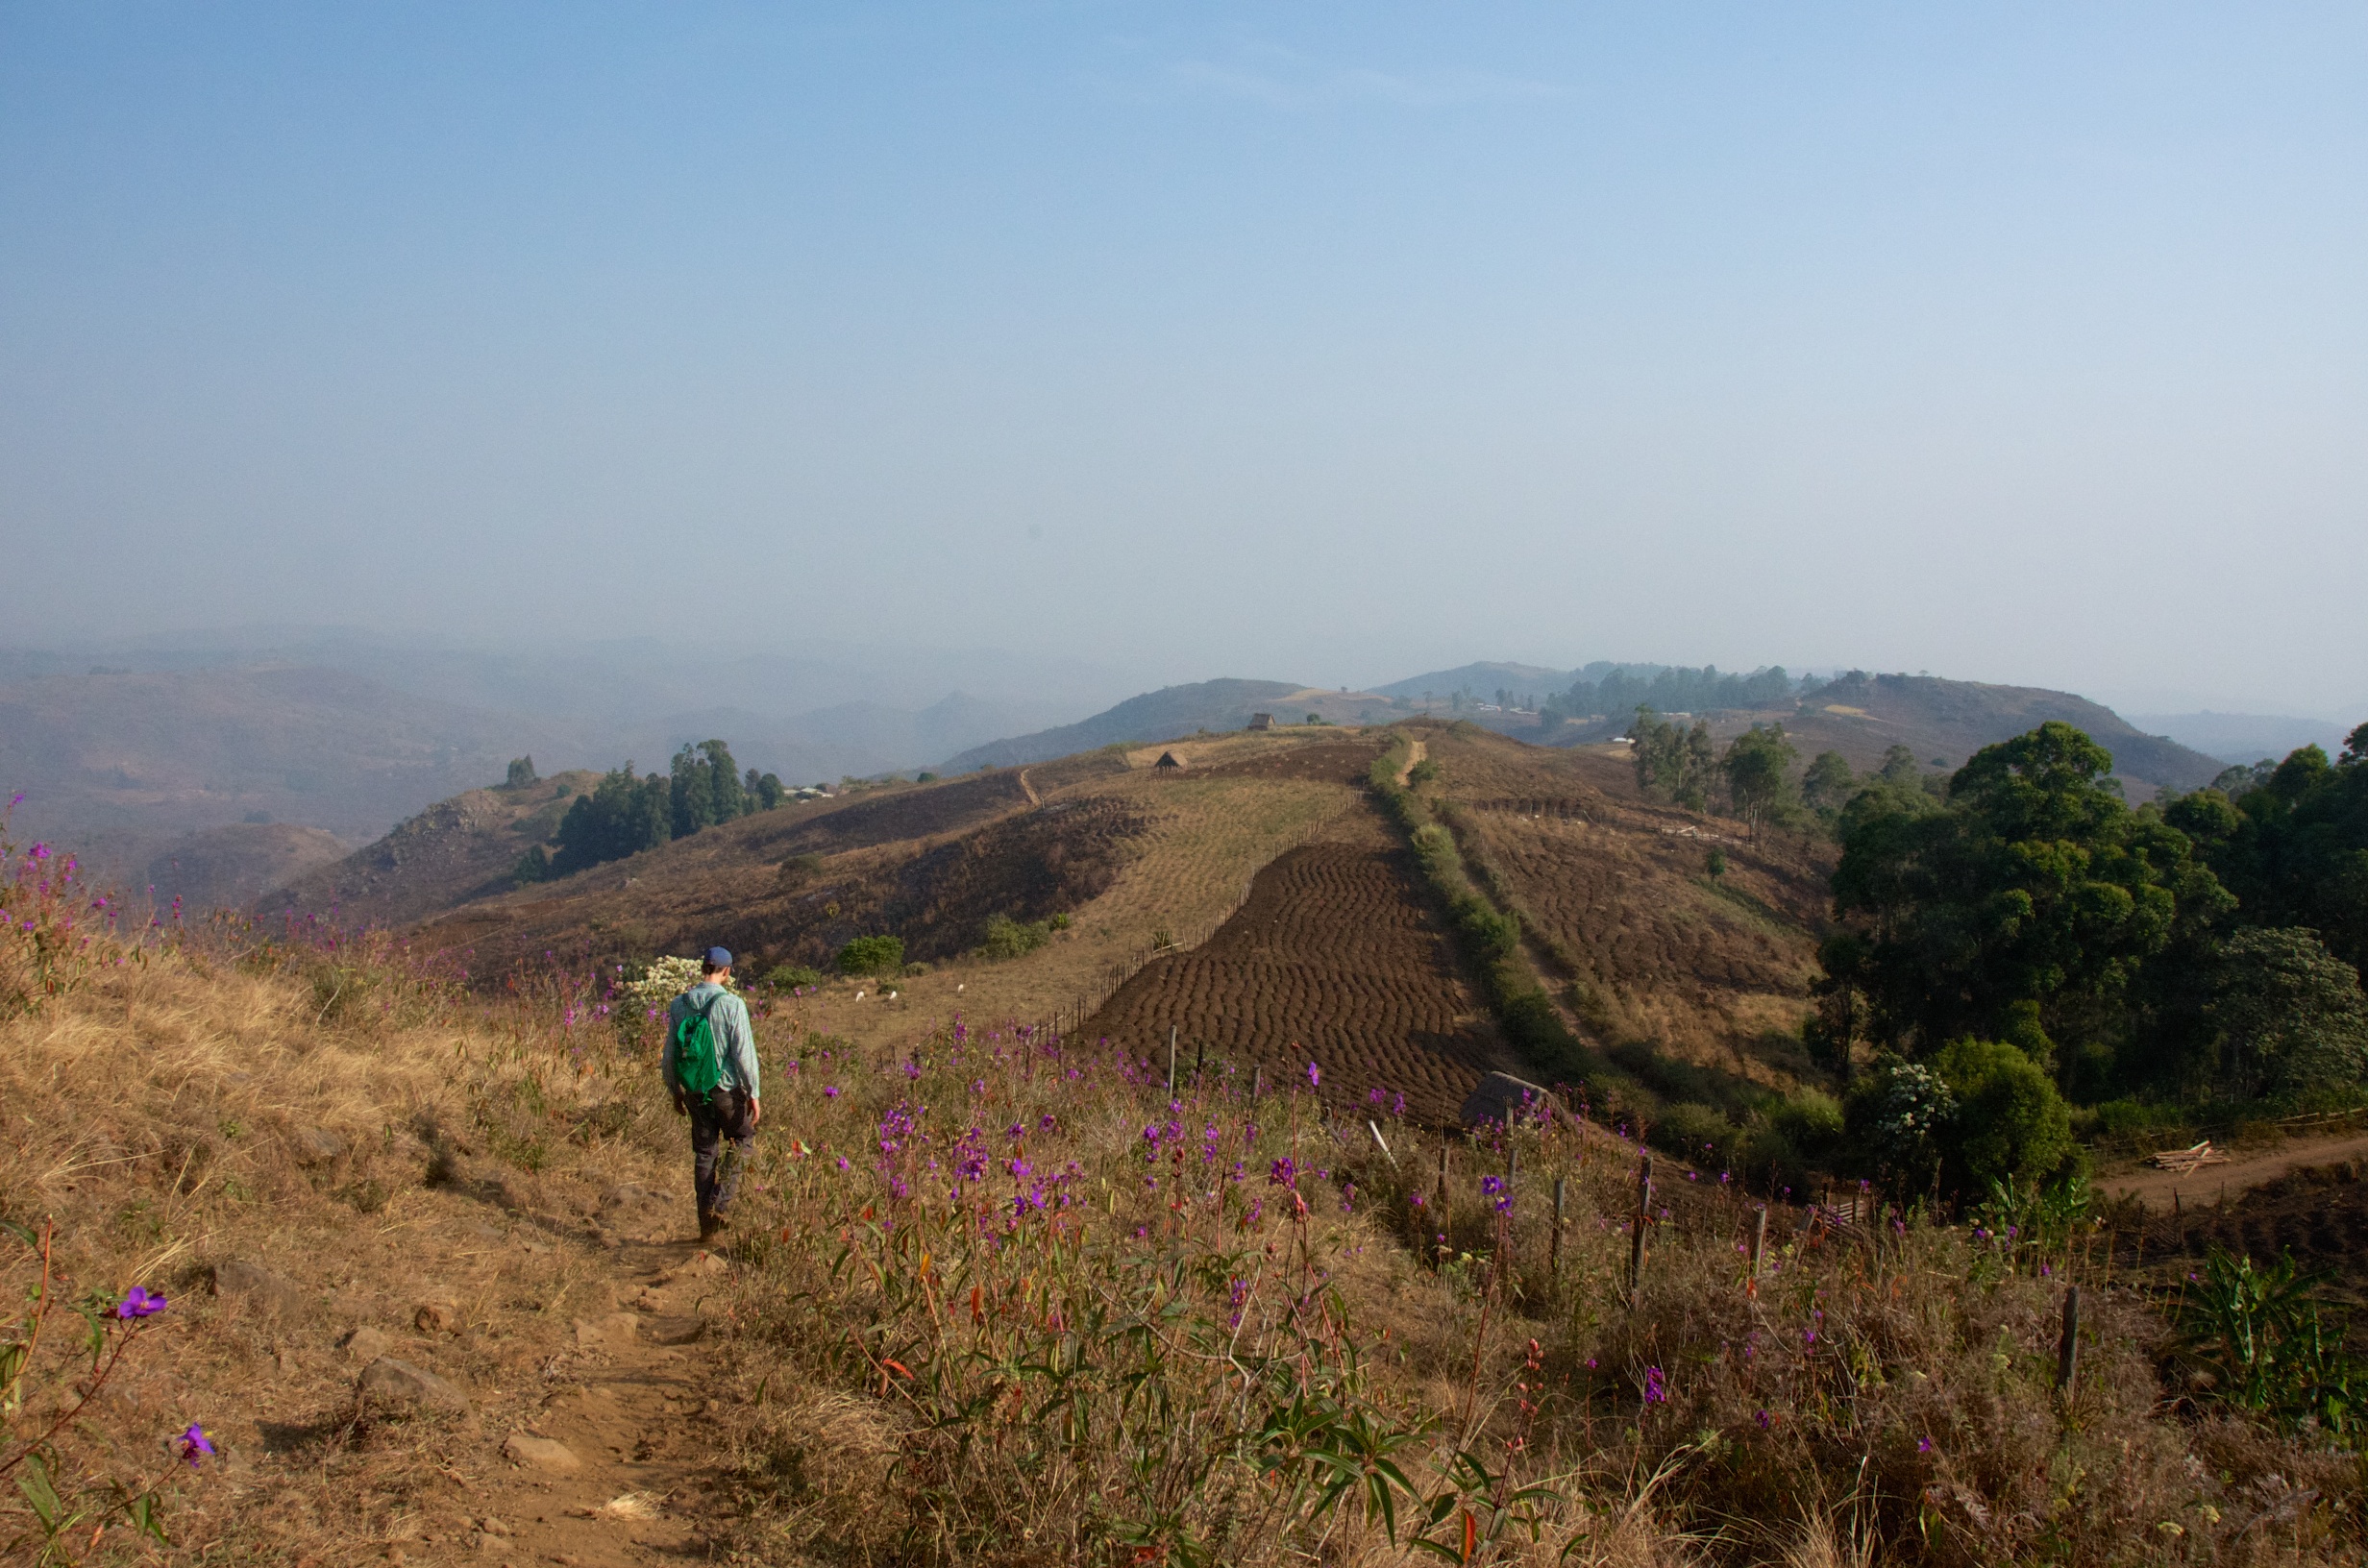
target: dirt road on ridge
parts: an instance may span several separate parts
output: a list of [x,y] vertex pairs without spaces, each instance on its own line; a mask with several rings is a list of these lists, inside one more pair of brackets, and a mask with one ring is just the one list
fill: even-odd
[[2209,1165],[2189,1175],[2142,1167],[2098,1180],[2098,1189],[2115,1198],[2139,1198],[2150,1209],[2170,1207],[2174,1189],[2190,1205],[2216,1201],[2223,1188],[2232,1196],[2270,1184],[2301,1168],[2368,1159],[2368,1133],[2355,1133],[2333,1138],[2293,1140],[2257,1154],[2232,1158],[2229,1164]]

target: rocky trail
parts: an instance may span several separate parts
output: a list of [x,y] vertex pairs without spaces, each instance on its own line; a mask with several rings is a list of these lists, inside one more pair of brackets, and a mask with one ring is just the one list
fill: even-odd
[[522,1210],[503,1213],[464,1190],[413,1190],[389,1207],[366,1236],[339,1237],[320,1260],[333,1289],[326,1294],[270,1267],[233,1260],[213,1267],[215,1309],[256,1356],[202,1381],[245,1394],[244,1409],[207,1411],[225,1455],[214,1506],[276,1511],[284,1560],[300,1568],[380,1562],[619,1568],[728,1556],[728,1449],[712,1418],[722,1387],[715,1352],[733,1265],[687,1239],[690,1204],[628,1184],[582,1195],[576,1217]]

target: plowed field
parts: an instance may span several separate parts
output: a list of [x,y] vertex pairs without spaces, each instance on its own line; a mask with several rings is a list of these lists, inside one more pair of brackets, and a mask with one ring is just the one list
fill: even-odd
[[[1555,951],[1569,955],[1593,992],[1610,1044],[1638,1040],[1674,1056],[1775,1085],[1788,1081],[1798,1066],[1788,1037],[1806,1009],[1825,898],[1824,868],[1788,839],[1747,844],[1742,825],[1615,796],[1603,758],[1540,750],[1496,736],[1443,728],[1426,738],[1444,791],[1525,921]],[[1726,857],[1723,874],[1711,877],[1706,859],[1714,846]]]
[[1479,1076],[1507,1062],[1475,999],[1458,977],[1445,939],[1418,900],[1400,856],[1362,807],[1352,831],[1287,852],[1256,877],[1246,906],[1197,948],[1154,961],[1111,997],[1081,1031],[1148,1055],[1163,1049],[1172,1024],[1186,1055],[1203,1044],[1244,1075],[1259,1065],[1270,1085],[1300,1084],[1311,1059],[1323,1069],[1322,1092],[1342,1103],[1362,1102],[1372,1087],[1405,1093],[1408,1115],[1432,1123],[1451,1122]]
[[2183,1189],[2183,1213],[2172,1214],[2168,1204],[2148,1203],[2142,1223],[2120,1233],[2116,1256],[2124,1265],[2140,1267],[2173,1285],[2215,1247],[2266,1263],[2288,1252],[2305,1267],[2331,1272],[2338,1296],[2351,1302],[2356,1316],[2368,1297],[2368,1183],[2358,1161],[2303,1168],[2278,1181],[2218,1203],[2208,1170]]

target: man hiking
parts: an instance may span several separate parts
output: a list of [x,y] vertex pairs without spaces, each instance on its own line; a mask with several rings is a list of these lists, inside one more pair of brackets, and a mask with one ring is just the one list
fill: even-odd
[[[733,955],[721,946],[708,948],[701,961],[702,981],[671,1002],[661,1069],[676,1111],[690,1117],[701,1241],[707,1241],[724,1229],[744,1164],[752,1157],[755,1130],[761,1115],[758,1066],[748,1007],[728,988]],[[728,1152],[720,1146],[727,1138],[732,1142]]]

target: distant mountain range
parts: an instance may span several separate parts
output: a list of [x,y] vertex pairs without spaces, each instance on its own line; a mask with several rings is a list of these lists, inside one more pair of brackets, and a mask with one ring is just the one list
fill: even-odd
[[[1617,674],[1648,678],[1674,666],[1601,661],[1566,671],[1509,661],[1476,662],[1351,693],[1284,681],[1231,678],[1164,687],[1078,718],[1109,677],[1081,663],[887,650],[714,654],[631,640],[506,651],[414,646],[322,632],[285,641],[283,658],[260,637],[127,644],[85,653],[0,649],[0,792],[26,792],[12,831],[73,845],[102,876],[198,900],[230,896],[302,874],[434,803],[500,781],[509,758],[530,754],[546,777],[571,768],[662,770],[679,745],[720,736],[742,763],[799,784],[935,768],[951,773],[1243,727],[1259,711],[1285,723],[1384,723],[1424,699],[1542,698]],[[1854,675],[1788,707],[1714,718],[1718,733],[1781,718],[1806,755],[1831,747],[1865,768],[1891,744],[1907,744],[1927,766],[1957,766],[1974,749],[2053,717],[2078,723],[2113,750],[2120,772],[2148,792],[2205,784],[2225,762],[2282,755],[2301,744],[2340,745],[2342,728],[2317,720],[2214,714],[2150,716],[2139,726],[2072,694],[1923,677]],[[1611,735],[1625,718],[1609,714],[1596,725],[1481,709],[1465,699],[1461,714],[1520,739],[1564,746]]]
[[2284,716],[2204,713],[2134,715],[2130,721],[2141,728],[2165,735],[2183,745],[2231,764],[2250,764],[2264,758],[2280,759],[2304,747],[2317,744],[2331,756],[2339,750],[2351,726],[2326,720]]

